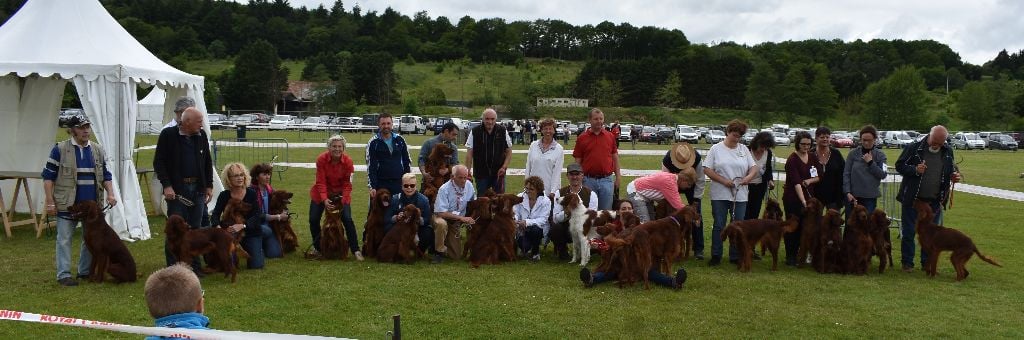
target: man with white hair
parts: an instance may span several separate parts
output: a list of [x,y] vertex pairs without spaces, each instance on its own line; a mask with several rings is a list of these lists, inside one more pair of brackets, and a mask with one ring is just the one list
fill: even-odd
[[473,184],[468,181],[468,168],[463,165],[455,165],[452,170],[452,178],[440,187],[434,204],[432,223],[434,232],[435,254],[432,263],[441,263],[445,254],[454,259],[462,258],[462,246],[460,226],[465,225],[472,225],[476,221],[472,218],[467,216],[467,204],[476,198]]
[[[159,136],[153,162],[154,169],[163,188],[163,195],[167,203],[168,216],[179,215],[193,228],[204,227],[203,218],[206,206],[212,196],[213,178],[213,167],[208,139],[203,127],[204,114],[192,106],[183,111],[180,124],[163,130]],[[165,247],[165,253],[168,266],[177,262],[172,254]],[[192,265],[199,276],[198,260]]]
[[471,130],[466,142],[467,154],[465,164],[469,171],[469,177],[473,178],[476,184],[477,195],[482,195],[489,187],[497,193],[504,193],[504,179],[512,154],[512,140],[504,126],[497,124],[497,112],[491,108],[486,108],[482,114],[482,124]]
[[[902,266],[903,272],[912,272],[915,253],[915,226],[917,215],[913,206],[916,199],[928,202],[935,212],[934,222],[941,225],[941,217],[943,208],[950,198],[951,183],[960,182],[961,176],[955,165],[953,151],[947,141],[948,131],[943,125],[935,125],[925,138],[906,147],[897,160],[895,166],[903,179],[896,199],[902,203],[901,238]],[[922,249],[921,256],[922,268],[929,255]]]
[[176,117],[165,125],[163,129],[176,126],[180,123],[182,115],[185,110],[190,107],[195,107],[195,101],[190,97],[184,96],[176,100],[174,111]]

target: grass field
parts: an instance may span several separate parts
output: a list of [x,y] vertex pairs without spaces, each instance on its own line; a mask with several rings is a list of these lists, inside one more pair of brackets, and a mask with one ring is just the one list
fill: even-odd
[[[692,259],[681,264],[691,275],[682,292],[653,286],[648,292],[639,287],[620,289],[610,283],[585,290],[577,279],[578,266],[555,261],[548,248],[541,263],[518,262],[472,269],[464,261],[432,266],[423,260],[411,265],[379,264],[375,262],[335,262],[309,261],[296,254],[270,261],[264,270],[241,270],[237,284],[215,274],[203,279],[211,325],[216,329],[371,338],[382,337],[390,327],[392,314],[402,314],[404,335],[411,338],[794,338],[1024,338],[1024,299],[1021,294],[1024,254],[1018,249],[1024,238],[1019,230],[1021,203],[966,194],[957,195],[957,207],[946,214],[946,224],[970,234],[981,251],[1004,264],[1000,269],[976,259],[969,262],[970,278],[955,284],[947,252],[939,263],[939,277],[930,280],[919,271],[909,274],[896,271],[862,276],[818,275],[811,270],[782,267],[776,272],[769,272],[770,260],[755,262],[752,273],[738,273],[734,266],[709,267]],[[151,217],[153,239],[128,244],[143,276],[140,282],[122,285],[85,283],[72,289],[57,286],[54,276],[54,233],[35,239],[29,228],[15,228],[14,239],[0,239],[0,276],[4,277],[0,308],[138,325],[151,325],[142,295],[144,276],[163,266],[163,218]],[[1019,170],[1019,153],[984,151],[964,153],[963,168],[968,182],[1007,186],[1021,180],[988,177]],[[297,192],[291,211],[299,213],[293,223],[303,248],[309,243],[307,193],[315,170],[294,168],[286,171],[283,180],[274,179],[275,189]],[[4,322],[0,324],[1,338],[139,338],[120,334],[58,326]],[[623,156],[622,168],[656,168],[659,157]],[[291,162],[312,162],[319,148],[291,152]],[[352,205],[357,227],[363,222],[367,205],[358,203]],[[710,250],[710,208],[705,208],[705,242]],[[139,152],[139,164],[151,162],[152,150]],[[365,188],[365,172],[355,175],[355,188]],[[357,165],[363,163],[361,149],[349,149]],[[366,202],[366,191],[356,189],[354,202]],[[900,246],[894,229],[894,256],[898,266]],[[425,137],[409,136],[409,145],[419,145]],[[517,154],[511,163],[521,168],[525,158]],[[348,137],[361,144],[369,134]],[[509,189],[520,186],[519,179],[510,179]],[[895,150],[887,150],[891,163],[898,155]],[[666,146],[640,145],[644,148],[662,149]],[[786,155],[790,151],[780,148],[775,154]]]

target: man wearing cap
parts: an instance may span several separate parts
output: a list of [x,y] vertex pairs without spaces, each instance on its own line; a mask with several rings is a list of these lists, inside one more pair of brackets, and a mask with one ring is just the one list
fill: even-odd
[[[90,142],[91,124],[85,115],[75,115],[68,119],[66,124],[71,138],[58,143],[51,149],[50,156],[45,165],[41,175],[44,181],[45,202],[47,214],[57,216],[56,262],[58,283],[63,286],[76,286],[77,282],[70,275],[71,240],[78,222],[72,219],[67,209],[73,204],[84,201],[99,201],[105,197],[106,205],[113,206],[117,204],[112,185],[112,176],[107,167],[104,150],[96,143]],[[90,275],[91,255],[85,244],[83,238],[78,267],[78,278],[86,278]]]
[[[203,113],[192,106],[183,111],[180,124],[164,129],[159,136],[153,162],[153,167],[162,186],[164,198],[167,202],[168,215],[180,215],[193,229],[204,227],[203,216],[207,204],[212,196],[213,166],[207,136],[203,128]],[[176,262],[172,253],[167,250],[165,244],[165,255],[168,267]],[[198,259],[192,266],[199,274]]]
[[569,260],[571,257],[568,252],[568,244],[571,240],[568,228],[568,215],[559,202],[559,197],[570,195],[579,195],[582,202],[589,210],[596,210],[598,205],[598,198],[596,193],[583,185],[583,179],[584,177],[582,167],[576,163],[570,163],[567,168],[567,176],[569,185],[556,191],[553,201],[552,219],[553,223],[550,228],[548,237],[554,245],[554,250],[561,260]]
[[[687,197],[687,204],[693,206],[700,215],[701,211],[701,202],[706,182],[706,176],[702,170],[702,156],[688,143],[682,142],[676,144],[667,152],[662,161],[662,171],[674,173],[678,173],[687,168],[695,169],[696,175],[696,179],[692,186],[679,191]],[[693,251],[695,256],[699,261],[704,259],[703,253],[704,245],[703,228],[702,223],[692,228],[693,242]]]
[[573,151],[573,156],[576,162],[581,165],[585,177],[584,184],[598,195],[598,208],[602,210],[611,210],[614,198],[614,190],[619,187],[621,177],[615,136],[604,128],[604,114],[600,109],[594,108],[589,115],[590,128],[579,136]]
[[179,125],[182,115],[185,109],[195,106],[195,101],[191,97],[183,96],[178,99],[175,104],[175,108],[173,112],[175,113],[176,117],[165,125],[163,129]]

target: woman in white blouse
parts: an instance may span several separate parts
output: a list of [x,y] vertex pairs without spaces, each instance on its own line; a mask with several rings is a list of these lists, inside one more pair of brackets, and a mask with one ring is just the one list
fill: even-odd
[[540,194],[546,195],[549,199],[553,198],[555,192],[561,188],[561,172],[563,168],[564,158],[564,147],[554,140],[555,128],[555,121],[550,118],[545,118],[539,124],[539,129],[541,133],[541,138],[531,143],[528,152],[525,170],[525,175],[527,178],[533,176],[539,177],[543,184],[544,192]]
[[551,201],[545,196],[540,194],[544,192],[545,187],[540,177],[532,176],[526,179],[524,185],[524,192],[519,195],[523,197],[523,202],[513,207],[516,226],[516,243],[523,254],[530,256],[530,260],[535,262],[540,260],[540,246],[542,238],[547,234],[549,227],[549,216],[551,209]]

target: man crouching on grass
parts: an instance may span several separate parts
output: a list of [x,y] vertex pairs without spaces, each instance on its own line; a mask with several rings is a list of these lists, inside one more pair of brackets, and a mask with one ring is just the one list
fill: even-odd
[[[181,263],[173,265],[159,270],[150,275],[145,284],[145,298],[150,314],[155,320],[156,326],[160,327],[194,329],[209,329],[209,318],[203,315],[204,309],[204,293],[200,285],[199,279],[188,265]],[[157,336],[149,336],[146,340],[163,339],[179,339]]]

